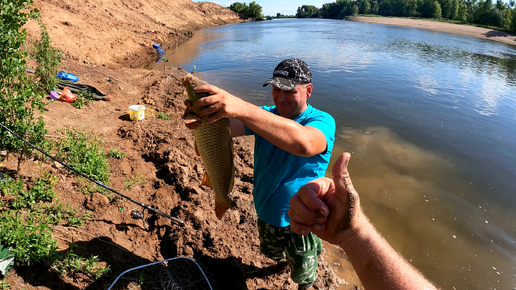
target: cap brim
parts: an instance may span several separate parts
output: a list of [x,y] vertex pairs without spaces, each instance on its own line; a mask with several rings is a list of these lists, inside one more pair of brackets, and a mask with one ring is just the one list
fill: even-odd
[[270,84],[282,90],[291,90],[299,84],[296,81],[289,79],[278,77],[273,77],[263,84],[263,88],[264,87]]

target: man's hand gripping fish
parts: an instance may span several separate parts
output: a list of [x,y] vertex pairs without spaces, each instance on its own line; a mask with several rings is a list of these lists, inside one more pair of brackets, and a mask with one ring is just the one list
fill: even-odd
[[[205,124],[205,120],[208,116],[202,118],[200,126],[194,130],[194,133],[196,145],[206,170],[203,182],[204,185],[212,186],[215,192],[215,212],[218,219],[221,219],[224,214],[231,206],[229,195],[233,188],[235,171],[233,160],[233,151],[232,138],[229,119],[225,118],[218,121],[212,124]],[[208,84],[206,81],[200,80],[191,74],[189,74],[183,79],[182,83],[186,90],[189,100],[193,105],[198,100],[209,95],[206,93],[196,94],[193,90],[195,87]],[[192,107],[193,113],[198,116],[200,109]]]

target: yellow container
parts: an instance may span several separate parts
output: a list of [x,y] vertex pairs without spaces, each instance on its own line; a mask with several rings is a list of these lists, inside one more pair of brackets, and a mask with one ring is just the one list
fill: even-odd
[[129,111],[130,119],[134,121],[135,120],[143,120],[145,116],[145,106],[143,105],[131,105],[133,106],[129,106]]

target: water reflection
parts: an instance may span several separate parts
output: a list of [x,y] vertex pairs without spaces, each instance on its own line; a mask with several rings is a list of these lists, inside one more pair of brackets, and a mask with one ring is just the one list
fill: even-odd
[[[372,127],[359,130],[343,127],[334,153],[346,151],[352,152],[350,171],[354,183],[361,196],[362,205],[366,213],[390,243],[419,269],[434,281],[445,281],[443,287],[460,289],[498,287],[493,281],[486,281],[486,276],[498,275],[498,281],[512,278],[516,273],[513,265],[516,261],[516,228],[496,225],[504,222],[504,218],[496,214],[507,210],[489,206],[490,210],[485,209],[487,202],[467,198],[475,185],[461,183],[452,157],[426,150],[405,141],[387,127]],[[489,248],[489,251],[479,251],[478,248]]]
[[475,74],[483,75],[484,74],[497,77],[501,76],[509,83],[513,85],[516,83],[516,55],[507,52],[488,50],[481,50],[481,53],[470,49],[468,45],[472,41],[457,41],[457,36],[442,37],[443,33],[435,33],[440,36],[438,42],[435,36],[423,40],[419,38],[415,39],[409,38],[403,35],[388,41],[385,46],[389,54],[393,54],[396,56],[403,55],[403,57],[417,62],[421,66],[433,69],[440,69],[442,63],[461,69],[475,70]]
[[495,79],[489,77],[485,77],[481,82],[481,88],[483,99],[474,101],[474,104],[477,109],[475,109],[479,114],[487,116],[496,115],[498,107],[504,98],[505,91],[503,86]]

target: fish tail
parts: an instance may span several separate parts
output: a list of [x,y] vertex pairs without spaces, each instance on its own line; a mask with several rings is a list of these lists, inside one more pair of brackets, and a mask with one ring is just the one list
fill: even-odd
[[216,200],[215,203],[215,209],[216,217],[220,220],[221,220],[225,213],[229,208],[229,206]]

